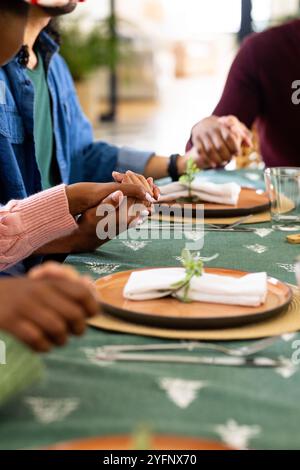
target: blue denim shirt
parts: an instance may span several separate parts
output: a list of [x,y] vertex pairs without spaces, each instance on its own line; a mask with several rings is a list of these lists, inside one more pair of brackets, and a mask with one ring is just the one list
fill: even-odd
[[[66,63],[58,53],[58,46],[46,33],[42,33],[37,43],[46,67],[48,84],[52,101],[53,123],[56,155],[62,182],[68,184],[82,181],[97,182],[107,182],[112,180],[111,174],[115,170],[123,171],[129,169],[142,173],[153,152],[142,152],[126,148],[121,148],[102,142],[94,142],[92,128],[82,111],[75,91],[74,84]],[[22,199],[41,190],[41,179],[35,156],[34,137],[34,88],[24,69],[16,58],[7,65],[0,69],[1,98],[0,103],[0,203],[4,204],[14,198]]]
[[[38,47],[46,66],[48,83],[52,102],[53,125],[55,141],[55,150],[62,183],[68,184],[82,181],[97,182],[111,182],[113,170],[123,171],[130,169],[137,172],[142,173],[153,152],[143,152],[128,148],[121,148],[102,142],[94,142],[92,127],[84,115],[79,104],[72,78],[66,64],[58,52],[58,45],[43,31],[38,40]],[[35,156],[34,135],[34,88],[24,69],[16,58],[0,69],[0,204],[5,204],[12,199],[22,199],[40,191],[41,187],[41,178]],[[24,263],[27,268],[39,261],[32,257]]]

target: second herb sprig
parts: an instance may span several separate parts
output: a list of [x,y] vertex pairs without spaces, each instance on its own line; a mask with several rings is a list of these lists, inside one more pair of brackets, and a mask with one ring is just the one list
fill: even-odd
[[193,183],[195,179],[197,174],[199,173],[199,169],[196,164],[192,156],[190,158],[187,163],[186,171],[184,175],[180,177],[179,182],[183,184],[188,186],[189,192],[189,197],[193,196],[192,195],[192,183]]
[[190,283],[193,277],[201,277],[203,274],[204,263],[197,255],[193,255],[189,250],[185,249],[182,252],[182,264],[185,269],[185,274],[186,272],[185,278],[181,281],[172,285],[171,288],[176,292],[183,290],[184,295],[183,296],[182,301],[186,303],[190,302],[189,296],[188,296],[190,288]]

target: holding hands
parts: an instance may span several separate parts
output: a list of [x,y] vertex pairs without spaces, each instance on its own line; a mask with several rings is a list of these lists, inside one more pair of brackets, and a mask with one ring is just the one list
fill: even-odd
[[[141,204],[150,214],[153,203],[157,201],[159,197],[159,190],[155,185],[152,178],[146,179],[142,176],[129,171],[126,174],[114,173],[115,183],[100,184],[96,183],[81,183],[69,186],[66,189],[70,213],[74,216],[78,216],[78,227],[72,234],[68,236],[50,243],[38,250],[37,254],[53,254],[87,252],[93,251],[110,239],[109,236],[105,239],[98,237],[97,232],[98,223],[103,222],[114,225],[114,235],[118,235],[122,230],[126,229],[138,218],[140,214],[132,215],[132,209],[135,204]],[[120,215],[121,213],[122,219],[120,224]],[[125,201],[127,205],[124,210]]]
[[243,146],[252,147],[252,134],[243,123],[241,123],[235,116],[221,117],[212,116],[204,119],[193,127],[190,144],[190,149],[197,165],[202,169],[222,167],[229,163],[233,157],[241,153]]

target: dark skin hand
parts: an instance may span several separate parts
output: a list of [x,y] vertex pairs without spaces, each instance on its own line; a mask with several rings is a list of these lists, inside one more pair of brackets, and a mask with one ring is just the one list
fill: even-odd
[[86,326],[86,319],[92,317],[98,313],[98,305],[88,286],[78,280],[61,279],[35,280],[28,278],[22,279],[3,279],[0,284],[0,296],[1,300],[0,313],[0,330],[8,332],[37,352],[48,352],[55,346],[61,346],[65,344],[70,334],[79,335],[84,333]]
[[[101,217],[97,217],[97,206],[88,210],[82,214],[78,221],[78,229],[72,234],[68,236],[50,243],[38,250],[35,254],[62,254],[86,252],[92,252],[105,243],[109,239],[103,240],[99,239],[96,232],[98,223],[101,221]],[[154,200],[150,194],[147,191],[144,185],[140,184],[120,184],[114,183],[119,190],[104,200],[101,204],[110,205],[112,210],[116,210],[123,201],[123,196],[127,197],[129,201],[134,200],[144,205],[150,209]],[[128,216],[127,226],[131,223],[132,219]]]
[[[76,216],[80,215],[88,210],[97,206],[110,195],[121,189],[120,184],[116,183],[79,183],[67,186],[66,189],[66,193],[69,205],[69,208],[71,215]],[[136,191],[135,189],[128,185],[124,187],[124,192],[128,193]],[[141,191],[138,196],[142,198],[146,196],[144,191],[142,195]]]
[[200,168],[214,168],[224,166],[230,162],[232,158],[240,153],[242,148],[243,143],[250,147],[252,144],[252,136],[250,131],[236,118],[232,116],[225,118],[219,118],[214,115],[204,119],[194,126],[192,130],[192,142],[198,155],[194,160]]

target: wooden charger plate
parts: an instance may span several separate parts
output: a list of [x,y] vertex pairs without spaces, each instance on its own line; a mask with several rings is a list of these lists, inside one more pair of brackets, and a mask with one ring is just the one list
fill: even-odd
[[[128,436],[111,436],[107,437],[98,437],[72,441],[48,447],[47,450],[135,450],[132,437]],[[193,438],[160,436],[155,436],[150,440],[152,441],[151,450],[192,450],[215,451],[226,451],[233,450],[221,443],[217,442]]]
[[[242,188],[239,200],[237,206],[233,206],[210,203],[203,202],[204,208],[204,213],[205,217],[217,218],[222,217],[236,217],[245,216],[253,214],[256,214],[270,210],[270,201],[266,193],[255,189],[247,188]],[[166,213],[163,208],[168,208],[172,205],[177,204],[178,209],[189,206],[194,217],[197,215],[197,204],[174,201],[170,203],[161,203],[156,209],[163,215]],[[201,200],[198,204],[201,204]]]
[[[147,301],[131,301],[123,298],[123,290],[133,270],[114,274],[100,279],[95,283],[100,303],[104,310],[121,319],[140,324],[178,329],[218,329],[244,325],[265,320],[278,314],[288,306],[292,300],[293,294],[291,288],[274,278],[268,278],[268,294],[265,304],[257,308],[195,302],[186,304],[176,299],[169,297],[162,299]],[[205,272],[222,276],[229,276],[239,278],[249,273],[239,271],[213,268],[205,268]]]

